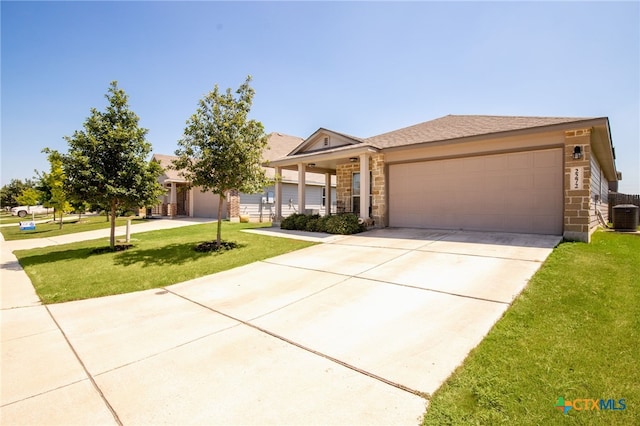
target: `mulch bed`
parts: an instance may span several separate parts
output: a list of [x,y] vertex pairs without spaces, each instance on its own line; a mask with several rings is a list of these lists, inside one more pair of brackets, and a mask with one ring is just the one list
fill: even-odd
[[112,250],[111,246],[107,247],[102,247],[94,249],[89,253],[93,254],[101,254],[105,253],[118,252],[127,250],[134,246],[131,244],[121,244],[119,245],[115,245]]
[[221,241],[219,247],[217,246],[216,241],[207,241],[209,242],[204,242],[197,245],[194,250],[198,252],[221,252],[233,249],[238,247],[237,243],[226,241]]

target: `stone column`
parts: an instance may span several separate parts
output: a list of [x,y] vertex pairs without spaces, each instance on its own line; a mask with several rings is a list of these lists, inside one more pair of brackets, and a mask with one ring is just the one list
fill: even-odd
[[376,227],[383,227],[386,223],[386,183],[384,159],[384,154],[373,154],[371,159],[372,191],[372,218],[374,221]]
[[236,223],[240,222],[240,198],[238,190],[230,190],[227,194],[228,209],[229,213],[229,218],[230,222]]
[[360,154],[360,217],[364,219],[368,219],[370,215],[369,216],[370,198],[370,191],[369,154]]
[[189,215],[190,217],[194,217],[194,190],[192,186],[189,190],[189,197],[188,195],[189,201]]
[[275,167],[275,173],[276,177],[275,186],[275,218],[274,223],[280,223],[282,220],[282,188],[281,167]]
[[[590,162],[591,158],[590,129],[580,129],[565,132],[565,144],[564,151],[565,167],[564,190],[564,217],[563,236],[568,240],[590,242],[590,185],[591,171]],[[573,158],[578,146],[582,155],[580,159]]]
[[304,163],[299,163],[298,166],[298,213],[303,214],[305,213],[306,205],[305,201],[306,179],[306,169]]

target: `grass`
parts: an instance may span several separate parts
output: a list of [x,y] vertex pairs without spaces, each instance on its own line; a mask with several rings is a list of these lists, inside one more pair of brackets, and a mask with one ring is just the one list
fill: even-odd
[[[20,218],[19,216],[13,216],[8,212],[4,211],[0,211],[0,224],[17,224],[21,221],[25,221],[32,220],[31,214],[24,218]],[[54,215],[50,214],[48,215],[35,215],[35,220],[52,219]]]
[[[478,347],[472,351],[463,364],[434,395],[424,419],[424,425],[469,424],[473,425],[514,424],[596,424],[619,425],[640,424],[640,236],[599,231],[593,235],[592,243],[562,243],[551,255],[521,295]],[[559,396],[566,400],[585,399],[626,399],[626,410],[571,410],[565,415],[553,408]]]
[[15,251],[14,253],[27,273],[43,303],[55,303],[131,292],[165,286],[203,276],[306,247],[314,243],[240,232],[244,229],[260,227],[266,224],[239,224],[223,223],[222,236],[224,240],[236,242],[240,248],[216,253],[198,253],[193,248],[199,243],[215,239],[217,223],[210,223],[165,230],[134,234],[131,239],[135,246],[125,251],[96,254],[91,254],[91,250],[108,245],[108,239],[88,241],[38,249]]
[[[36,229],[28,231],[21,231],[16,221],[16,226],[0,227],[0,231],[3,234],[5,241],[39,238],[45,238],[93,230],[109,228],[110,225],[105,216],[82,216],[81,220],[64,220],[62,229],[59,229],[59,223],[55,222],[36,224]],[[118,217],[116,220],[116,226],[121,226],[126,225],[127,217]],[[132,219],[132,225],[146,221],[146,219],[138,218]]]

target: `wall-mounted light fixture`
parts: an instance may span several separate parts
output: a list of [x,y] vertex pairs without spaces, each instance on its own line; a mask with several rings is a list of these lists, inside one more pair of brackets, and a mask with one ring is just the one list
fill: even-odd
[[578,160],[582,158],[582,151],[581,146],[575,146],[574,148],[573,155],[573,159]]
[[317,165],[314,163],[308,163],[308,167],[311,168],[313,168]]
[[349,161],[353,163],[354,162],[358,161],[358,158],[356,157],[351,157],[350,156]]

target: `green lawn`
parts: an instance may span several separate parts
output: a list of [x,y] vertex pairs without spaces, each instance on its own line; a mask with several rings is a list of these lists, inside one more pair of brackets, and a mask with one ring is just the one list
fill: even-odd
[[[33,216],[29,215],[23,219],[18,216],[12,216],[9,212],[1,211],[0,214],[0,224],[17,224],[21,221],[31,220]],[[35,215],[35,220],[52,219],[54,215],[50,214],[48,215]]]
[[200,253],[193,250],[197,243],[214,240],[217,224],[213,223],[183,227],[167,230],[146,232],[132,235],[133,248],[120,252],[92,254],[92,249],[108,246],[108,239],[96,240],[51,247],[14,252],[30,278],[39,296],[44,303],[55,303],[124,293],[165,286],[203,276],[306,247],[314,243],[275,237],[270,237],[241,232],[242,229],[270,226],[267,224],[233,224],[224,222],[222,232],[223,240],[236,242],[240,247],[229,251],[218,253]]
[[[72,215],[71,218],[75,217],[77,219],[66,219],[61,230],[58,222],[42,223],[38,223],[35,230],[25,231],[20,231],[17,220],[15,226],[10,226],[0,227],[0,231],[3,234],[5,241],[38,238],[45,238],[74,233],[109,228],[110,225],[105,216],[83,216],[78,220],[78,215]],[[127,217],[118,217],[116,220],[116,226],[121,226],[126,225]],[[140,218],[133,218],[132,225],[146,221],[146,219]]]
[[[470,424],[485,425],[503,424],[516,425],[590,424],[623,425],[640,424],[640,236],[599,231],[593,235],[592,243],[562,243],[551,255],[521,295],[478,347],[472,351],[464,363],[434,395],[424,419],[424,425]],[[619,399],[625,399],[626,410],[584,410],[572,409],[565,415],[553,407],[560,396],[566,401],[581,399],[613,399],[620,409]],[[578,402],[578,409],[586,403]]]

